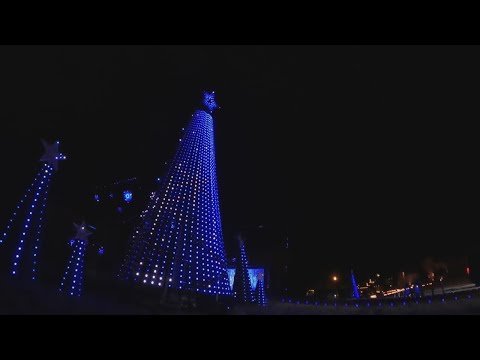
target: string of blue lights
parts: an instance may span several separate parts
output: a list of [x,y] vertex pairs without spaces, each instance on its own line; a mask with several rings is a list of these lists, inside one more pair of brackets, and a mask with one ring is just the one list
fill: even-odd
[[37,275],[38,256],[43,226],[43,216],[47,201],[49,187],[53,176],[58,167],[58,161],[67,159],[64,155],[59,152],[59,141],[49,144],[42,140],[45,150],[45,152],[40,161],[44,162],[31,184],[15,209],[0,240],[0,244],[4,245],[8,243],[5,251],[12,256],[10,274],[16,277],[26,277],[36,281]]
[[[248,264],[245,247],[244,241],[239,237],[239,259],[237,259],[237,265],[235,275],[233,291],[234,291],[234,296],[237,302],[244,303],[253,303],[255,300],[253,291],[251,286],[251,282],[250,275],[248,269]],[[257,285],[258,288],[258,282]]]
[[68,294],[71,296],[81,296],[83,287],[83,283],[85,260],[86,251],[88,243],[88,238],[92,233],[88,230],[88,226],[83,221],[82,224],[74,224],[77,232],[74,238],[70,240],[70,244],[73,248],[72,253],[63,277],[61,281],[59,290]]
[[260,278],[257,282],[257,286],[255,290],[255,301],[258,305],[262,306],[266,306],[267,304],[267,300],[265,292],[264,284],[263,280],[260,280]]
[[[28,272],[31,272],[30,276],[35,280],[35,270],[37,261],[36,257],[37,255],[38,245],[41,228],[42,215],[46,202],[48,187],[50,181],[53,174],[53,168],[48,164],[44,164],[40,172],[41,175],[34,187],[34,191],[31,192],[31,201],[25,204],[29,204],[25,209],[27,213],[24,220],[17,245],[14,252],[11,275],[19,275],[20,265],[24,264],[23,269]],[[31,263],[22,262],[23,256],[26,249],[30,250],[33,258]],[[36,223],[37,231],[32,231],[35,225],[31,226]]]
[[[463,293],[462,295],[458,294],[439,296],[434,297],[428,296],[418,299],[392,299],[376,300],[356,299],[343,303],[344,307],[367,307],[376,306],[381,307],[385,305],[390,307],[401,306],[418,305],[425,304],[429,305],[437,303],[446,303],[448,299],[454,301],[465,300],[469,300],[473,298],[472,294],[476,293],[478,297],[479,290]],[[337,307],[342,305],[341,301],[333,301],[335,302],[327,301],[322,302],[320,301],[312,301],[304,300],[304,301],[282,298],[280,302],[298,305],[309,305],[329,307],[330,306]]]
[[83,285],[83,278],[85,258],[86,249],[87,241],[78,239],[73,239],[72,247],[73,247],[72,253],[70,258],[64,275],[61,282],[59,290],[68,294],[72,296],[81,296]]
[[7,238],[12,231],[12,227],[13,227],[16,219],[19,215],[21,210],[21,208],[26,200],[27,200],[27,196],[30,195],[31,191],[35,186],[37,183],[37,181],[42,174],[42,170],[40,170],[40,172],[36,175],[34,180],[30,186],[28,187],[26,192],[15,209],[11,218],[9,219],[8,224],[5,231],[3,233],[1,238],[0,236],[0,244],[2,244]]

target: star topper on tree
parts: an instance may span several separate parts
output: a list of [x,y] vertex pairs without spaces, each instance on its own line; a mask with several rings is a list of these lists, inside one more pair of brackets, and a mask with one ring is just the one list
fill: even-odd
[[80,224],[78,224],[74,223],[74,226],[77,232],[74,238],[75,239],[84,241],[88,242],[88,237],[93,234],[93,233],[89,231],[87,226],[85,223],[85,221],[84,221]]
[[215,95],[215,91],[213,91],[210,93],[205,91],[203,95],[204,95],[203,104],[206,106],[210,113],[212,113],[214,109],[220,108],[216,102],[214,97]]
[[53,167],[56,172],[58,169],[58,161],[62,160],[66,160],[66,156],[61,153],[59,149],[59,141],[56,141],[56,142],[52,144],[48,144],[43,138],[41,141],[45,149],[45,154],[41,157],[40,161],[46,162],[47,163]]

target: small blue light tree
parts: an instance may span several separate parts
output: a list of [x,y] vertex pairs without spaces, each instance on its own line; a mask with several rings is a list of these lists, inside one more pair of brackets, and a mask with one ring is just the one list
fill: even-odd
[[60,285],[60,291],[68,294],[72,296],[80,296],[83,288],[83,278],[86,250],[88,243],[88,237],[92,234],[88,229],[86,224],[83,222],[79,225],[74,223],[77,232],[73,239],[69,242],[73,248],[72,253]]
[[251,283],[250,275],[248,269],[248,261],[247,259],[244,241],[240,234],[238,234],[237,238],[239,246],[239,255],[236,261],[236,267],[233,290],[236,301],[240,303],[254,303],[254,298]]
[[353,269],[351,270],[351,274],[352,292],[353,298],[358,299],[360,298],[357,285],[354,274]]
[[0,234],[0,246],[9,243],[5,251],[9,253],[13,252],[13,257],[11,263],[10,274],[14,276],[28,277],[35,281],[37,277],[38,253],[43,226],[43,215],[47,200],[48,192],[51,181],[54,174],[58,169],[58,161],[67,159],[59,150],[59,141],[49,144],[43,140],[41,141],[46,151],[39,161],[44,162],[33,182],[27,190],[14,211],[4,232]]
[[257,285],[255,291],[255,302],[260,306],[266,306],[267,304],[267,300],[265,292],[264,281],[264,275],[261,273],[257,275]]

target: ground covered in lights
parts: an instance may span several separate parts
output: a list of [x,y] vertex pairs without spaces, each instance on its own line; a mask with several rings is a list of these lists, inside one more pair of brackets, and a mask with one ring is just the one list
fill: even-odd
[[8,281],[0,281],[0,314],[103,314],[107,315],[116,314],[122,315],[205,314],[242,315],[416,315],[451,314],[455,315],[466,314],[480,314],[480,294],[478,290],[457,295],[453,294],[443,297],[425,298],[418,301],[409,301],[397,300],[393,302],[384,300],[380,306],[377,302],[349,302],[327,303],[301,303],[276,300],[271,300],[265,308],[253,305],[228,307],[224,306],[214,309],[195,309],[183,310],[174,305],[161,305],[159,301],[151,298],[140,298],[133,293],[114,297],[89,294],[76,298],[59,294],[57,290],[40,284],[19,284]]

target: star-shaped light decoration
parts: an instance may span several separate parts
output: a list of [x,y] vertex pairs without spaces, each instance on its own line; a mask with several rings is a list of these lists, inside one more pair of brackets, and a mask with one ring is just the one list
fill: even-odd
[[75,227],[77,232],[74,238],[74,239],[81,240],[87,242],[88,242],[88,236],[92,235],[92,232],[89,231],[86,224],[85,225],[85,221],[84,221],[80,224],[73,223]]
[[52,144],[48,144],[45,140],[41,139],[42,143],[45,149],[45,154],[41,157],[40,161],[46,162],[53,167],[56,172],[58,169],[58,161],[62,160],[66,160],[66,156],[63,155],[59,150],[59,141],[56,142]]
[[214,96],[215,92],[213,90],[211,93],[207,92],[204,92],[204,96],[203,103],[212,114],[213,109],[219,108],[219,107],[215,100]]

